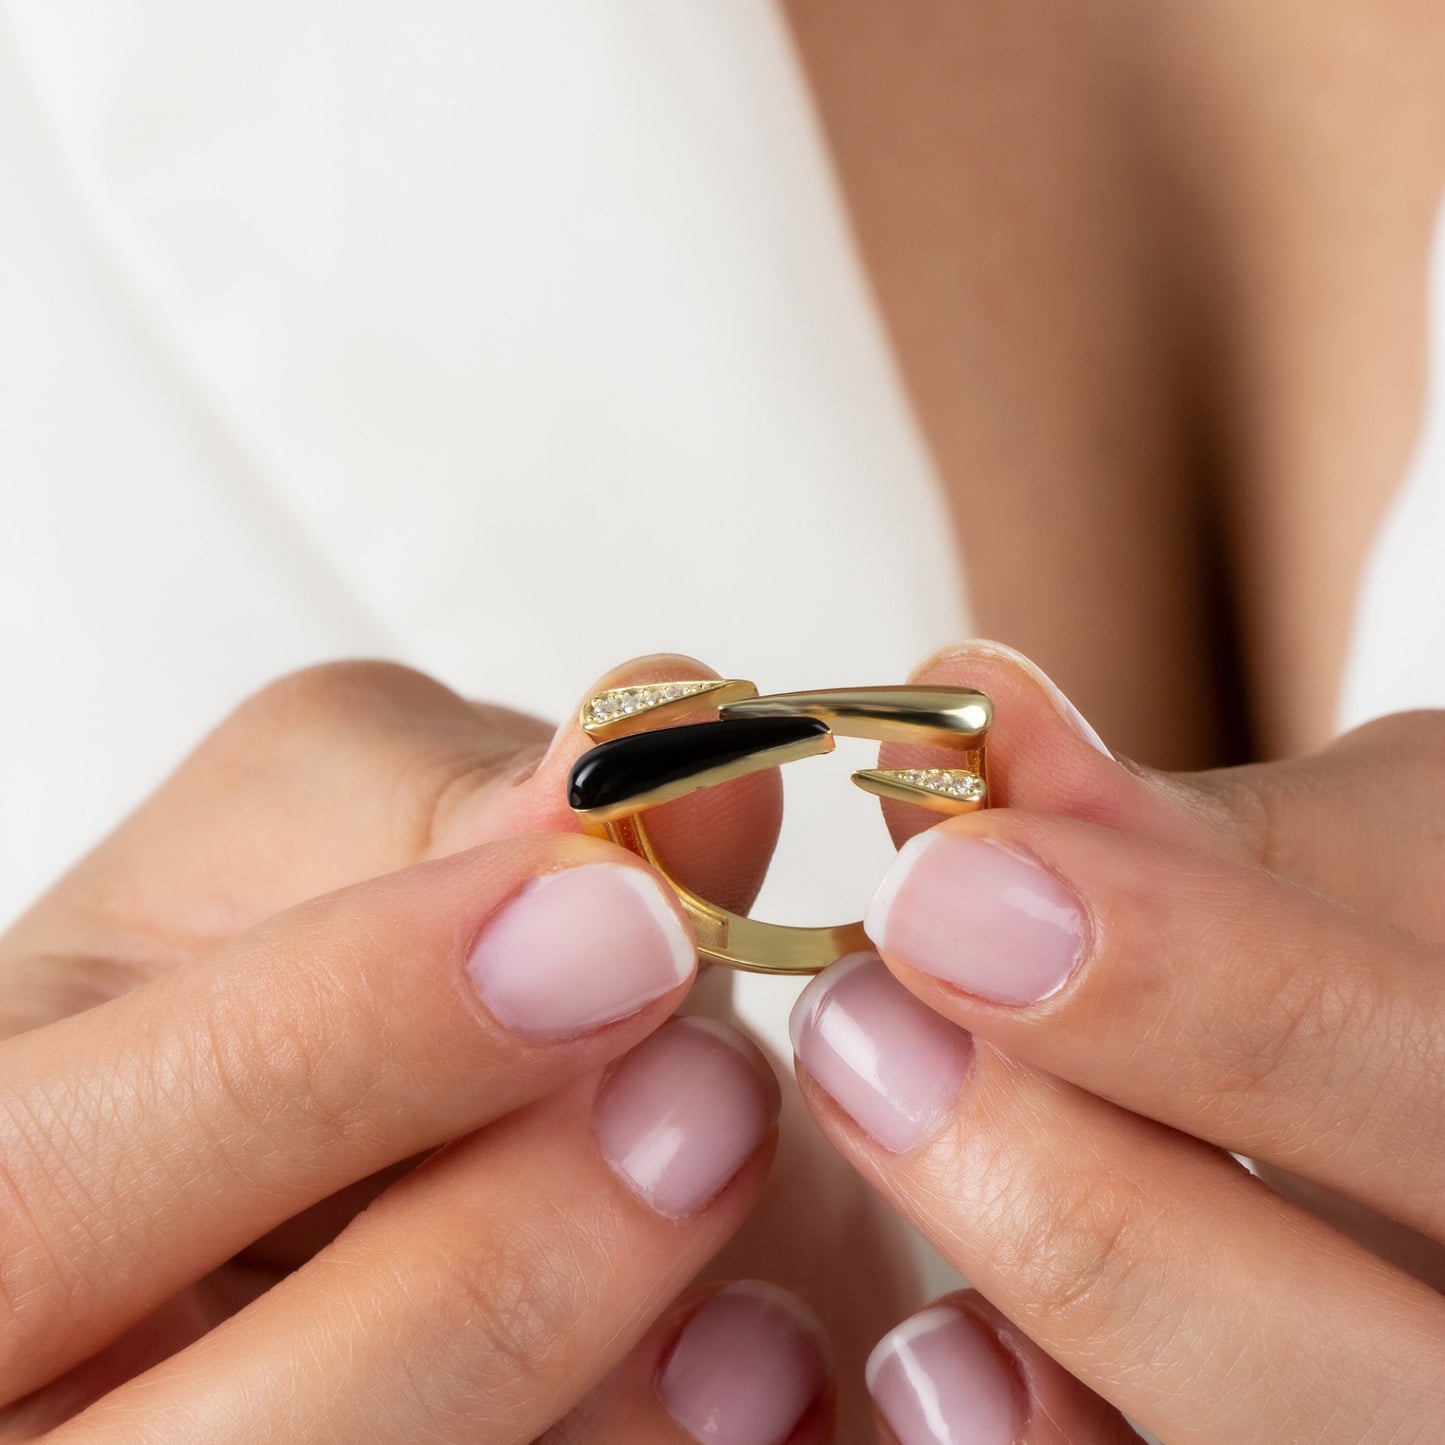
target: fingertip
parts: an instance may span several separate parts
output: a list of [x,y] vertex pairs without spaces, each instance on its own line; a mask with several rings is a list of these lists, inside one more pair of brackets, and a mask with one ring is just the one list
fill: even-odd
[[623,1058],[603,1082],[594,1106],[594,1129],[602,1156],[632,1194],[663,1216],[677,1221],[704,1212],[740,1179],[750,1192],[761,1186],[761,1174],[775,1142],[781,1095],[776,1076],[761,1052],[739,1032],[715,1020],[690,1015],[671,1019]]
[[1122,1414],[1064,1369],[975,1289],[963,1289],[942,1297],[899,1324],[879,1341],[867,1363],[868,1386],[883,1427],[880,1438],[903,1445],[948,1445],[964,1439],[975,1445],[1118,1445],[1138,1438]]
[[758,1280],[746,1280],[726,1285],[709,1295],[688,1315],[660,1363],[654,1385],[657,1398],[670,1417],[696,1441],[748,1445],[820,1445],[830,1437],[834,1409],[833,1362],[823,1327],[800,1299],[777,1286]]
[[[509,787],[536,793],[539,779],[545,783],[549,775],[564,777],[576,759],[590,744],[582,724],[581,711],[587,699],[607,690],[659,681],[684,679],[711,680],[720,677],[717,672],[697,659],[681,654],[661,652],[632,658],[609,669],[598,677],[580,696],[576,705],[564,716],[544,748],[520,763],[505,780]],[[547,787],[548,796],[556,795],[559,790]]]
[[[739,776],[648,810],[648,831],[658,856],[683,884],[727,910],[746,913],[762,885],[782,826],[783,802],[782,782],[776,769]],[[698,660],[680,653],[655,653],[629,660],[601,676],[584,697],[609,689],[653,682],[719,679],[720,673]],[[575,711],[559,731],[559,738],[527,788],[542,793],[552,807],[565,797],[568,772],[591,744]]]
[[972,1036],[912,994],[893,976],[879,955],[867,952],[850,956],[819,975],[799,1001],[793,1017],[794,1048],[800,1087],[806,1102],[815,1107],[821,1095],[876,1145],[891,1155],[904,1155],[924,1145],[949,1123],[974,1063]]
[[[509,770],[476,775],[439,806],[432,854],[450,852],[527,832],[578,832],[582,826],[567,801],[569,777],[575,763],[593,746],[580,717],[586,700],[603,691],[655,682],[716,679],[720,674],[700,661],[682,654],[660,652],[631,659],[606,671],[581,694],[545,744],[520,753]],[[670,862],[675,857],[684,877],[707,885],[701,890],[730,908],[741,894],[749,902],[765,871],[781,817],[781,790],[774,777],[759,774],[709,789],[706,797],[686,798],[653,811],[649,821]]]
[[1007,644],[990,639],[970,639],[944,646],[925,658],[913,672],[912,681],[935,681],[959,671],[976,671],[981,664],[1021,673],[1046,698],[1059,716],[1082,740],[1113,762],[1114,756],[1092,725],[1046,672],[1033,660]]
[[533,1043],[559,1042],[591,1033],[666,1001],[674,1008],[694,976],[697,958],[693,931],[670,889],[657,874],[617,846],[599,840],[538,836],[505,848],[504,858],[486,851],[477,862],[492,869],[464,969],[478,1001],[508,1036]]
[[964,1296],[956,1296],[919,1311],[888,1332],[871,1353],[866,1366],[866,1382],[875,1406],[895,1435],[909,1445],[948,1445],[962,1438],[981,1445],[1010,1445],[1021,1436],[1030,1410],[1022,1374],[990,1324],[964,1306]]
[[[971,639],[941,647],[922,661],[913,673],[912,681],[970,687],[988,695],[994,704],[994,722],[987,739],[989,794],[992,805],[1060,812],[1110,822],[1126,822],[1138,811],[1149,786],[1137,773],[1121,766],[1094,729],[1038,665],[1007,645],[985,639]],[[881,750],[880,767],[946,766],[957,757],[939,750],[890,745]],[[929,826],[932,818],[907,804],[885,803],[883,814],[896,841],[901,842]]]

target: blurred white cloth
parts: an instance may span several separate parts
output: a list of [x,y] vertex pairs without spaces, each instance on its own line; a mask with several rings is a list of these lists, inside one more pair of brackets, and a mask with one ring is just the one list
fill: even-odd
[[[0,711],[0,918],[11,914],[167,771],[199,733],[269,676],[325,656],[381,653],[432,671],[457,689],[560,717],[601,670],[636,652],[677,648],[771,689],[891,678],[964,627],[942,510],[878,331],[781,23],[766,0],[711,6],[608,0],[530,5],[278,3],[223,7],[145,0],[14,0],[0,8],[0,473],[0,611],[7,697]],[[880,828],[871,851],[833,877],[789,878],[805,917],[857,910],[887,853]],[[867,799],[815,784],[809,818],[866,816]]]
[[[460,690],[560,716],[603,668],[636,652],[678,648],[771,689],[895,678],[935,644],[967,632],[941,507],[873,314],[785,34],[769,0],[542,0],[524,5],[455,0],[264,0],[228,7],[173,0],[0,0],[0,925],[170,769],[192,741],[244,694],[286,669],[339,654],[389,655],[433,672]],[[1445,368],[1434,367],[1435,419],[1372,563],[1344,715],[1445,698],[1439,543],[1445,532]],[[787,785],[831,850],[827,869],[783,872],[796,919],[855,913],[888,852],[880,827],[848,854],[868,801],[795,768]],[[768,980],[746,984],[776,1038],[787,998]]]
[[1379,716],[1410,709],[1445,707],[1445,213],[1443,209],[1436,224],[1431,283],[1432,320],[1427,391],[1421,432],[1404,481],[1373,543],[1357,600],[1355,626],[1337,714],[1337,725],[1341,732]]

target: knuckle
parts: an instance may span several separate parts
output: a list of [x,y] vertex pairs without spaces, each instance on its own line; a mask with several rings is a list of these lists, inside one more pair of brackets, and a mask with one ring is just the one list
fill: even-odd
[[1305,1156],[1317,1167],[1327,1158],[1365,1152],[1430,1166],[1445,1135],[1445,1103],[1436,1089],[1417,1087],[1413,1081],[1438,1079],[1445,1070],[1445,1041],[1437,991],[1400,988],[1397,976],[1360,962],[1348,948],[1337,958],[1323,957],[1316,942],[1281,939],[1271,940],[1272,965],[1250,980],[1240,980],[1232,998],[1221,1002],[1200,1055],[1207,1065],[1182,1071],[1175,1082],[1183,1100],[1213,1121],[1237,1151],[1267,1153],[1278,1161]]
[[1125,1307],[1135,1293],[1133,1261],[1136,1251],[1130,1211],[1107,1187],[1084,1191],[1074,1188],[1054,1191],[1047,1210],[1022,1220],[1013,1238],[1018,1272],[1037,1311],[1052,1322],[1085,1310],[1107,1316]]
[[1268,871],[1290,874],[1318,848],[1317,829],[1338,827],[1341,810],[1368,796],[1401,795],[1430,817],[1445,800],[1445,710],[1402,713],[1376,719],[1339,738],[1318,753],[1287,761],[1246,765],[1206,775],[1201,781],[1204,792],[1252,862]]
[[1174,1083],[1179,1104],[1212,1121],[1213,1138],[1225,1137],[1235,1150],[1317,1154],[1347,1127],[1347,1111],[1340,1110],[1340,1100],[1351,1096],[1374,1055],[1360,1050],[1361,1041],[1374,1037],[1386,1048],[1395,1031],[1378,980],[1355,968],[1323,965],[1317,948],[1282,935],[1263,940],[1270,966],[1236,978],[1231,995],[1214,1003],[1207,1022],[1197,1027],[1196,1058],[1176,1072]]
[[[94,1227],[85,1183],[66,1168],[63,1152],[53,1146],[47,1121],[18,1107],[20,1100],[12,1099],[0,1119],[0,1399],[8,1400],[18,1393],[12,1385],[18,1380],[27,1389],[37,1365],[52,1353],[58,1339],[84,1319],[91,1306],[92,1281],[73,1263]],[[59,1211],[44,1207],[47,1197],[64,1205]]]
[[[283,988],[261,989],[246,985],[247,968],[221,971],[207,992],[195,1027],[187,1032],[183,1055],[165,1065],[171,1080],[161,1089],[184,1094],[186,1114],[211,1131],[210,1153],[232,1176],[244,1172],[246,1185],[261,1189],[280,1171],[292,1186],[313,1170],[326,1175],[340,1149],[350,1154],[376,1146],[389,1123],[380,1102],[390,1087],[391,1051],[384,1022],[367,1003],[367,990],[349,987],[345,947],[331,930],[310,950],[305,943],[306,919],[292,914],[288,930],[286,979]],[[237,1147],[238,1139],[266,1140],[267,1148]]]
[[330,734],[340,722],[354,726],[358,718],[364,719],[379,702],[396,701],[445,690],[426,675],[396,663],[371,660],[338,660],[310,666],[275,679],[243,702],[222,727],[227,732],[312,738]]
[[480,1372],[482,1389],[501,1408],[539,1397],[575,1349],[575,1335],[590,1313],[596,1298],[609,1291],[618,1253],[618,1222],[596,1200],[585,1210],[570,1211],[556,1205],[525,1220],[512,1219],[458,1265],[453,1261],[452,1279],[463,1326],[453,1339],[460,1338],[474,1381]]
[[1445,804],[1445,710],[1400,713],[1376,720],[1343,737],[1322,754],[1315,770],[1320,780],[1318,812],[1322,820],[1339,807],[1341,796],[1348,793],[1363,798],[1391,798],[1393,807],[1379,818],[1386,824],[1376,836],[1384,842],[1399,842],[1403,829],[1423,858],[1439,860],[1441,837],[1436,823]]
[[1008,1147],[987,1162],[987,1191],[979,1201],[979,1214],[993,1264],[1005,1275],[1038,1324],[1054,1334],[1078,1332],[1091,1339],[1135,1318],[1145,1303],[1161,1259],[1162,1242],[1154,1237],[1159,1224],[1149,1203],[1127,1179],[1105,1169],[1102,1159],[1096,1166],[1053,1171],[1026,1146]]
[[1268,873],[1283,874],[1290,872],[1296,830],[1292,825],[1312,790],[1307,776],[1293,766],[1251,765],[1216,774],[1209,782],[1215,803],[1222,811],[1249,862]]
[[[519,714],[475,706],[429,676],[393,662],[337,661],[310,667],[275,680],[241,704],[202,745],[195,757],[202,777],[257,797],[275,795],[345,808],[351,817],[363,808],[370,819],[368,833],[400,866],[430,853],[439,820],[536,746],[535,727]],[[364,772],[367,789],[359,798],[353,778]]]
[[1368,1030],[1377,1002],[1359,975],[1310,965],[1307,958],[1292,967],[1283,955],[1287,947],[1282,939],[1275,964],[1264,979],[1269,991],[1248,1001],[1242,1009],[1236,996],[1212,1033],[1211,1061],[1215,1088],[1250,1099],[1264,1093],[1271,1099],[1302,1084],[1316,1083],[1332,1090],[1332,1059],[1343,1054],[1338,1043]]
[[1392,714],[1369,721],[1341,737],[1330,751],[1371,754],[1394,762],[1414,763],[1435,774],[1445,767],[1445,709],[1422,709]]

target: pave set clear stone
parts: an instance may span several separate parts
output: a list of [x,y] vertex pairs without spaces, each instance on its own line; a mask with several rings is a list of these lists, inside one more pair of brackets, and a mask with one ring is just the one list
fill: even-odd
[[584,727],[600,726],[634,714],[646,711],[663,704],[715,689],[722,684],[716,680],[676,681],[606,690],[590,698],[584,706],[582,717]]
[[964,801],[978,800],[984,795],[985,787],[983,779],[971,771],[943,769],[907,769],[886,772],[881,775],[923,790]]

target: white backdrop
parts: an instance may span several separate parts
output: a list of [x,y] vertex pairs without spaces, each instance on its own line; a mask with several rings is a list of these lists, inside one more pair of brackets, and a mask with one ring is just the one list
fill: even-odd
[[[176,0],[0,0],[0,923],[118,817],[238,698],[280,671],[333,655],[389,655],[432,671],[457,688],[559,716],[597,672],[632,653],[676,647],[771,688],[889,679],[966,626],[931,477],[886,355],[781,24],[767,0],[542,0],[524,5],[456,0],[257,0],[235,7]],[[1345,718],[1445,698],[1439,542],[1445,535],[1445,437],[1433,423],[1374,557],[1343,705]],[[830,839],[827,869],[786,866],[770,906],[799,919],[855,911],[887,853],[879,828],[855,844],[858,799],[795,768],[814,835]],[[750,1006],[776,1036],[786,1000],[775,984],[748,982]],[[1433,417],[1445,418],[1439,365]]]

